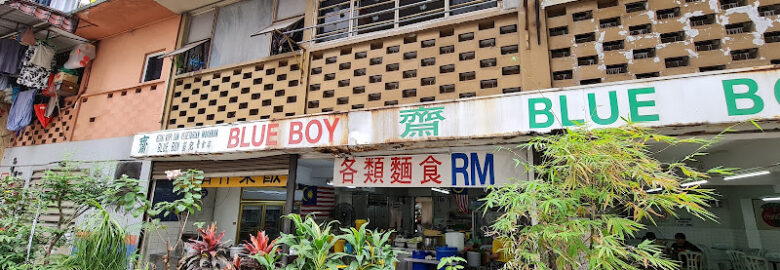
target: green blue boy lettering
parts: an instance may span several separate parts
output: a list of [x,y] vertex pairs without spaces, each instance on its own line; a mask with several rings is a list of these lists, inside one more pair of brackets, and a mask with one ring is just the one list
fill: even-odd
[[[533,129],[536,128],[547,128],[551,126],[554,122],[553,115],[551,111],[552,107],[552,103],[550,99],[542,97],[540,98],[532,98],[528,99],[529,115],[529,127]],[[545,122],[537,122],[537,115],[543,115],[547,118]],[[543,104],[545,108],[539,109],[536,108],[536,104]]]
[[630,112],[631,121],[636,122],[640,122],[659,121],[659,115],[657,114],[639,115],[639,107],[655,107],[655,100],[650,100],[638,101],[637,97],[638,95],[651,94],[655,93],[655,90],[653,87],[646,88],[628,89],[628,98],[629,102]]
[[[756,94],[758,90],[758,84],[752,79],[743,78],[741,79],[735,79],[722,81],[728,114],[729,116],[744,115],[751,115],[762,111],[764,107],[764,103],[761,97]],[[740,99],[746,99],[752,101],[752,106],[748,108],[737,108],[737,102]],[[734,88],[735,85],[743,85],[748,87],[747,92],[741,93],[735,93]]]
[[588,95],[589,109],[591,118],[595,124],[602,125],[608,125],[612,124],[616,122],[619,116],[619,111],[616,91],[609,91],[610,107],[610,113],[609,117],[605,118],[600,118],[598,114],[595,93],[589,93]]

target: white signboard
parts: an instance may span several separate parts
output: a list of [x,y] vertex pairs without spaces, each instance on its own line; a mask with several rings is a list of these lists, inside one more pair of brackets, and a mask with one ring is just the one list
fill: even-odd
[[333,186],[373,187],[439,187],[443,188],[460,187],[486,187],[490,185],[502,185],[514,179],[526,179],[526,173],[523,167],[516,167],[514,159],[526,160],[522,157],[515,157],[510,152],[500,151],[496,152],[457,152],[446,154],[412,155],[381,156],[346,158],[337,158],[334,162],[334,171]]
[[193,154],[238,152],[271,149],[333,146],[346,144],[346,136],[347,132],[345,115],[336,115],[290,119],[275,121],[266,121],[188,129],[181,129],[164,131],[147,134],[135,135],[131,156],[151,156]]
[[544,133],[553,130],[581,125],[587,128],[614,127],[624,125],[629,121],[651,127],[732,123],[750,120],[780,120],[780,69],[767,69],[706,75],[692,75],[624,83],[618,83],[553,90],[534,91],[491,97],[400,107],[289,119],[277,121],[264,121],[199,128],[183,129],[136,135],[132,151],[134,157],[238,152],[271,149],[337,146],[375,145],[410,141],[463,140],[523,135],[531,133]]
[[738,122],[754,119],[780,119],[780,70],[766,70],[760,71],[722,74],[577,88],[557,91],[530,91],[520,94],[417,106],[396,108],[366,112],[354,112],[349,114],[349,127],[350,145],[460,138],[483,138],[548,132],[552,130],[582,125],[587,128],[615,127],[625,125],[628,120],[644,126],[657,127],[672,125],[695,125]]

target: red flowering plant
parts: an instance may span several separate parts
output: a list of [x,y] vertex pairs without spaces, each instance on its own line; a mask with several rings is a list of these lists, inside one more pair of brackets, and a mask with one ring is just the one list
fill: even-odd
[[250,240],[245,242],[243,245],[246,255],[252,259],[243,260],[241,266],[243,268],[236,270],[247,270],[264,269],[269,270],[274,268],[275,263],[280,257],[278,249],[276,246],[276,240],[271,241],[264,231],[259,231],[257,235],[258,236],[250,235]]
[[179,261],[178,270],[204,270],[219,269],[225,266],[229,265],[229,244],[221,242],[225,231],[217,235],[217,228],[215,223],[205,229],[199,229],[199,239],[191,240],[187,244],[192,251]]

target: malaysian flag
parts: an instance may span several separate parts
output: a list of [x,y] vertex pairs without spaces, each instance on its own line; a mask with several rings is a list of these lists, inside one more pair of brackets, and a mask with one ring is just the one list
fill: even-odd
[[309,214],[314,214],[317,219],[322,219],[331,215],[331,213],[335,205],[335,190],[331,187],[303,185],[299,185],[299,190],[302,190],[303,195],[301,203],[300,213],[303,217]]
[[469,213],[469,209],[468,208],[469,204],[469,200],[466,188],[453,188],[452,190],[453,198],[457,206],[460,213],[465,214]]

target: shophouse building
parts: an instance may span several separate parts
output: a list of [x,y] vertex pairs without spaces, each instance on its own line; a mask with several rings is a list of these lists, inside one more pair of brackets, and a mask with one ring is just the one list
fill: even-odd
[[[26,27],[33,29],[37,40],[51,46],[56,52],[52,61],[55,68],[47,71],[53,77],[62,72],[63,63],[72,58],[69,54],[82,50],[92,50],[92,56],[76,59],[83,65],[71,71],[73,75],[54,88],[57,95],[47,96],[44,89],[23,88],[28,91],[36,91],[36,101],[57,99],[47,104],[58,104],[59,108],[45,125],[34,116],[27,126],[17,131],[3,131],[5,148],[1,169],[4,175],[11,174],[25,179],[31,188],[41,179],[45,170],[55,168],[63,161],[75,162],[85,169],[100,170],[111,178],[123,175],[147,180],[152,162],[131,158],[129,151],[134,134],[159,130],[172,62],[161,55],[175,49],[180,21],[180,16],[151,0],[129,1],[52,1],[44,4],[27,1],[4,1],[0,8],[3,12],[0,29],[7,39]],[[43,213],[40,219],[42,227],[57,221],[57,215],[53,213]],[[136,248],[140,227],[128,241],[131,248]],[[139,220],[128,216],[120,219],[125,224],[139,224]],[[7,118],[10,107],[2,115]],[[65,86],[71,87],[65,92]]]
[[[140,177],[150,180],[150,197],[156,202],[174,199],[165,170],[199,168],[206,174],[204,208],[190,222],[216,222],[226,239],[238,244],[260,229],[275,235],[288,229],[281,215],[293,212],[354,224],[356,220],[370,220],[370,228],[393,228],[409,237],[426,228],[469,231],[476,238],[495,215],[475,214],[485,187],[534,177],[516,166],[514,159],[533,162],[534,153],[523,151],[494,151],[498,146],[513,147],[533,136],[583,124],[587,128],[616,127],[632,121],[674,136],[712,136],[734,125],[739,126],[695,165],[702,168],[721,166],[746,168],[740,174],[761,172],[759,176],[728,179],[715,178],[703,184],[724,195],[712,208],[722,222],[708,223],[684,216],[663,221],[647,230],[668,239],[678,232],[687,232],[691,241],[708,249],[707,261],[713,265],[729,263],[721,253],[729,249],[780,250],[778,228],[772,214],[779,207],[769,201],[780,193],[778,118],[780,114],[780,35],[780,0],[659,0],[645,1],[623,0],[367,0],[198,0],[114,1],[75,12],[83,31],[106,28],[95,13],[103,6],[139,4],[123,8],[129,19],[111,22],[125,30],[103,35],[92,31],[98,50],[84,95],[72,101],[79,104],[66,144],[119,139],[123,148],[104,160],[136,159],[143,164]],[[140,61],[158,54],[162,64],[159,80],[147,82]],[[60,145],[60,140],[55,144],[17,146],[6,150],[3,167],[32,154],[19,150]],[[148,258],[162,255],[161,242],[146,237],[142,253]],[[657,152],[658,159],[672,162],[694,148]],[[125,106],[137,108],[108,116],[103,111],[116,111]],[[172,231],[178,223],[171,217],[163,217]],[[138,117],[121,127],[128,114]],[[141,39],[144,49],[128,45]],[[132,26],[133,18],[151,16]],[[114,53],[101,56],[101,48],[108,48]]]
[[[712,148],[719,154],[701,159],[700,167],[723,165],[770,172],[738,182],[713,179],[706,184],[726,195],[713,210],[724,219],[720,224],[699,222],[686,217],[666,221],[649,229],[667,239],[680,231],[717,253],[729,249],[776,249],[777,231],[766,226],[760,211],[774,207],[761,200],[778,196],[777,159],[772,157],[780,145],[775,131],[780,108],[776,87],[780,72],[774,65],[780,57],[775,33],[780,27],[776,1],[622,1],[531,1],[449,0],[409,1],[399,0],[353,1],[190,1],[160,0],[161,4],[184,17],[177,51],[167,56],[179,59],[167,93],[162,131],[135,135],[131,156],[153,161],[154,200],[171,199],[165,170],[194,168],[203,169],[207,177],[205,207],[192,222],[214,222],[237,244],[261,229],[276,235],[287,228],[279,215],[294,212],[355,224],[355,220],[370,219],[372,228],[393,228],[410,237],[422,227],[470,231],[475,236],[492,217],[473,214],[485,186],[533,176],[515,167],[513,159],[532,161],[534,155],[523,151],[494,152],[497,146],[513,146],[533,136],[584,123],[587,128],[623,126],[629,120],[670,134],[711,136],[733,125],[751,120],[761,124],[763,132],[748,124]],[[665,161],[679,158],[690,148],[656,154]],[[150,242],[145,254],[155,255],[161,251]]]

